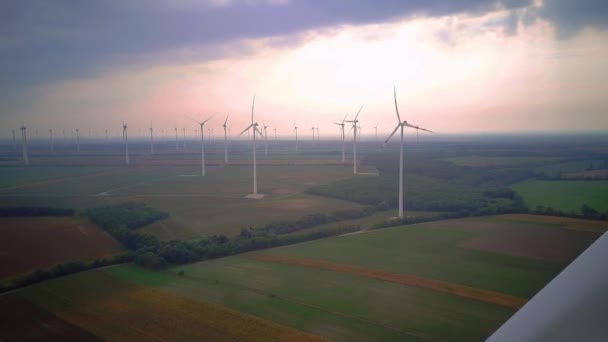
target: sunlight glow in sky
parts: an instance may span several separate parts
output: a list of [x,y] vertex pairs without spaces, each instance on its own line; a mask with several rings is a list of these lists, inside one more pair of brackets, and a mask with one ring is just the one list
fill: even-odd
[[[157,130],[178,127],[196,128],[188,117],[205,118],[216,114],[212,122],[218,131],[228,113],[233,133],[246,128],[253,94],[257,92],[256,121],[267,123],[281,135],[291,135],[294,120],[301,127],[320,126],[322,139],[337,136],[338,130],[333,122],[365,105],[360,117],[364,132],[377,124],[382,135],[395,126],[392,90],[396,85],[402,117],[413,123],[444,133],[478,132],[595,131],[608,129],[608,100],[604,93],[608,83],[608,33],[599,25],[584,25],[568,34],[559,32],[560,22],[539,18],[531,22],[522,19],[510,28],[508,21],[513,15],[545,5],[538,1],[526,7],[510,10],[499,8],[485,11],[455,12],[448,15],[408,15],[362,23],[337,22],[284,33],[279,31],[256,37],[218,39],[198,44],[189,42],[154,49],[145,53],[113,54],[112,61],[94,61],[72,76],[36,78],[36,74],[27,74],[36,81],[20,85],[20,74],[13,72],[11,82],[3,81],[1,89],[7,90],[0,98],[4,104],[0,111],[3,136],[10,136],[10,129],[23,123],[42,130],[79,128],[118,129],[123,119],[133,127],[148,127],[151,121]],[[20,24],[0,30],[0,51],[9,62],[11,53],[20,49],[19,30]],[[224,8],[235,6],[255,7],[257,2],[213,1],[206,5]],[[185,0],[166,3],[180,8],[198,5]],[[290,1],[273,1],[263,6],[290,6]],[[55,34],[70,34],[58,29]]]

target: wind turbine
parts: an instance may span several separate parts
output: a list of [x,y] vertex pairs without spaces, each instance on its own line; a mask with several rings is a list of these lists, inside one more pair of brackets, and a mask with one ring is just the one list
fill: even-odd
[[315,135],[315,129],[314,124],[311,129],[312,129],[312,137],[313,145],[314,147]]
[[178,129],[179,128],[175,127],[175,148],[176,152],[179,151],[178,136]]
[[253,193],[246,196],[246,198],[257,199],[261,199],[265,196],[262,194],[257,194],[257,178],[256,155],[256,133],[263,137],[262,132],[258,128],[258,123],[254,121],[254,110],[255,100],[256,96],[254,95],[252,104],[251,119],[251,124],[240,133],[241,136],[244,132],[249,132],[250,129],[253,129],[252,135],[253,135],[252,143],[253,147]]
[[334,123],[340,127],[341,136],[342,140],[342,162],[345,162],[345,121],[348,114],[346,114],[343,120],[339,123]]
[[267,132],[267,128],[270,126],[268,126],[263,123],[263,133],[265,141],[265,156],[269,155],[268,154],[268,147]]
[[276,144],[277,138],[277,131],[275,127],[274,130],[274,139]]
[[187,129],[183,128],[183,148],[185,151],[186,147],[186,130]]
[[153,156],[154,152],[154,143],[153,132],[152,121],[150,124],[150,129],[149,127],[150,133],[150,152]]
[[376,126],[372,127],[375,129],[375,140],[377,143],[378,138],[378,134],[377,130],[378,126],[376,123]]
[[77,150],[78,154],[80,151],[80,145],[79,134],[79,130],[77,127],[75,130],[76,134],[76,138]]
[[405,120],[402,121],[399,114],[396,96],[396,86],[394,89],[394,98],[396,114],[398,119],[398,124],[386,140],[385,139],[384,146],[388,142],[398,129],[400,129],[400,157],[399,180],[399,210],[398,214],[400,219],[403,218],[403,170],[404,132],[404,127],[408,127],[433,133],[432,131],[410,124]]
[[204,176],[206,175],[205,167],[205,163],[204,142],[204,124],[213,118],[213,115],[206,120],[200,122],[196,120],[192,119],[192,120],[196,122],[200,125],[201,141],[201,156],[202,164],[201,175]]
[[317,133],[317,141],[321,140],[320,139],[319,126],[316,127]]
[[228,130],[227,121],[229,117],[229,113],[226,117],[225,121],[222,126],[224,131],[224,146],[224,161],[226,165],[228,162]]
[[51,129],[49,129],[50,139],[50,150],[51,154],[54,153],[54,145],[53,134],[53,130]]
[[26,128],[23,124],[20,128],[21,129],[22,137],[22,150],[23,162],[25,165],[29,165],[29,160],[27,148],[27,141],[26,132]]
[[353,129],[353,170],[354,174],[357,174],[357,148],[356,150],[358,123],[359,122],[357,119],[363,107],[363,105],[362,105],[353,120],[347,120],[343,122],[349,122],[353,124],[351,128],[352,131]]
[[125,144],[125,164],[128,165],[130,164],[129,154],[128,143],[128,135],[127,124],[123,122],[123,140]]
[[296,143],[296,147],[295,149],[297,153],[298,151],[298,128],[294,120],[295,141]]

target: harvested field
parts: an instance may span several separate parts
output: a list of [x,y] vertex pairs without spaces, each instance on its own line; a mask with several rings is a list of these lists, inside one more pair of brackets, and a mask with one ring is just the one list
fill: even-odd
[[102,339],[81,328],[66,321],[58,317],[38,306],[31,303],[17,294],[7,294],[0,297],[0,308],[4,308],[0,313],[0,341],[49,340],[76,341],[102,341]]
[[518,309],[525,304],[526,299],[510,295],[505,294],[437,280],[379,270],[365,268],[353,265],[332,263],[327,261],[295,258],[281,256],[260,254],[256,254],[252,257],[260,261],[281,263],[344,273],[396,283],[403,285],[423,288],[489,303],[515,309]]
[[279,340],[286,341],[321,341],[325,339],[216,305],[203,302],[154,288],[141,286],[109,276],[101,271],[94,271],[51,281],[25,290],[24,297],[40,305],[62,319],[80,327],[104,339],[113,340],[146,341],[152,340],[241,341]]
[[2,217],[0,221],[0,240],[5,242],[0,252],[0,278],[28,272],[36,269],[49,267],[69,261],[86,260],[91,260],[120,253],[124,251],[120,244],[105,232],[94,225],[82,219],[70,217],[22,217],[14,218]]

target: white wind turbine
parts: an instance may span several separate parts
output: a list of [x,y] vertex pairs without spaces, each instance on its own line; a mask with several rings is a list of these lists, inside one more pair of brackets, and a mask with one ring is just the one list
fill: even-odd
[[321,140],[320,139],[320,135],[319,128],[320,130],[319,126],[316,127],[317,133],[317,141]]
[[345,162],[345,121],[348,114],[346,114],[343,120],[339,123],[334,123],[340,127],[340,128],[342,143],[342,162]]
[[359,122],[357,119],[363,107],[363,105],[362,105],[353,120],[347,120],[344,122],[349,122],[353,124],[351,128],[352,131],[353,129],[353,170],[354,174],[357,174],[357,138],[358,122]]
[[265,143],[265,156],[269,155],[268,154],[268,145],[267,132],[267,128],[270,126],[263,124],[263,132]]
[[274,128],[274,137],[275,143],[276,145],[277,137],[277,130],[278,129]]
[[185,151],[186,147],[186,128],[183,128],[183,148]]
[[22,152],[23,162],[25,165],[29,165],[29,160],[27,148],[27,143],[26,128],[23,124],[20,128],[21,129],[22,139]]
[[79,130],[77,127],[75,130],[76,136],[77,151],[79,154],[80,150],[80,145],[79,134]]
[[176,152],[179,151],[178,134],[178,129],[179,128],[175,127],[175,148]]
[[150,129],[149,127],[150,133],[150,152],[153,156],[154,152],[154,141],[153,132],[152,121],[150,124]]
[[399,113],[398,108],[396,96],[396,86],[394,89],[394,98],[396,114],[398,119],[398,124],[386,140],[385,139],[384,146],[388,142],[398,129],[400,129],[400,156],[399,179],[399,206],[398,217],[403,219],[403,165],[404,155],[403,157],[404,149],[404,127],[408,127],[433,133],[432,131],[413,125],[409,124],[406,120],[402,121]]
[[224,163],[228,164],[228,130],[227,121],[229,117],[229,114],[228,114],[222,126],[224,131]]
[[312,129],[312,135],[313,147],[315,144],[315,129],[314,124],[311,129]]
[[213,118],[213,115],[206,120],[200,122],[196,120],[192,119],[192,120],[196,122],[200,125],[201,141],[201,156],[202,164],[201,175],[204,176],[206,175],[205,166],[205,162],[204,141],[204,124]]
[[127,124],[123,122],[123,139],[125,146],[125,164],[128,165],[130,164],[129,154],[128,141],[128,133]]
[[256,96],[254,95],[252,104],[251,119],[251,124],[240,133],[240,135],[247,132],[251,129],[253,130],[252,134],[253,138],[252,141],[253,149],[252,147],[253,153],[253,193],[246,196],[246,198],[257,199],[261,199],[265,196],[262,194],[257,194],[257,182],[256,149],[256,133],[263,137],[262,132],[258,128],[258,123],[254,121],[254,110],[255,100]]

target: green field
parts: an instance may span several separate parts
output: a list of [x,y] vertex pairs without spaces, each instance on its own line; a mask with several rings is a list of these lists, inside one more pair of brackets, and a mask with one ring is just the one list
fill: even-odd
[[[127,284],[147,293],[152,288],[155,298],[161,294],[190,298],[197,302],[216,304],[300,330],[340,341],[363,340],[442,340],[471,341],[484,339],[515,312],[513,308],[421,287],[415,287],[354,274],[261,260],[260,255],[298,260],[317,260],[406,276],[415,276],[528,299],[538,291],[605,230],[601,222],[528,215],[503,215],[499,216],[440,221],[392,228],[326,239],[188,265],[159,272],[149,271],[130,265],[125,265],[81,273],[19,290],[16,294],[85,329],[101,336],[117,336],[115,331],[130,330],[120,320],[82,321],[74,317],[92,315],[102,309],[100,314],[135,310],[129,305],[138,305],[145,298],[138,296],[133,300],[132,290],[122,289]],[[133,326],[140,327],[150,320],[133,316]],[[160,321],[172,312],[149,313]],[[92,295],[95,291],[112,292],[112,296]],[[114,297],[115,308],[101,299]]]
[[560,210],[567,213],[573,212],[579,213],[582,205],[586,204],[592,208],[601,212],[608,212],[608,181],[595,181],[591,180],[587,181],[571,180],[555,181],[533,180],[526,180],[512,186],[512,189],[519,193],[523,198],[528,207],[533,210],[538,206],[551,207],[555,210]]
[[193,238],[210,234],[236,235],[242,228],[279,221],[293,220],[312,213],[324,213],[342,209],[359,208],[360,204],[304,193],[312,186],[353,177],[350,167],[339,165],[282,165],[258,166],[258,179],[259,191],[267,196],[261,201],[245,199],[245,195],[251,192],[251,166],[209,167],[207,177],[196,176],[201,171],[197,168],[179,166],[165,167],[151,166],[82,168],[78,167],[64,167],[68,177],[55,168],[43,167],[15,167],[2,169],[5,183],[15,185],[0,187],[0,206],[48,206],[84,209],[96,206],[128,202],[142,202],[169,213],[171,217],[142,229],[164,240]]
[[559,160],[559,158],[545,157],[508,156],[478,156],[474,155],[472,156],[468,156],[448,158],[444,159],[445,160],[460,166],[479,167],[497,167],[504,166],[508,167],[528,165],[536,165]]

